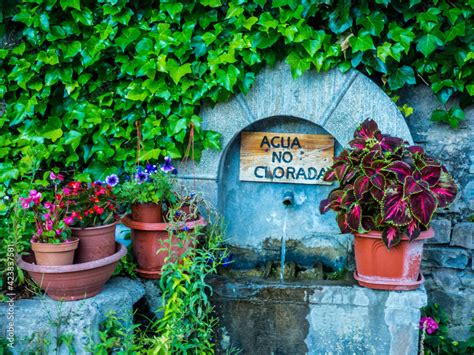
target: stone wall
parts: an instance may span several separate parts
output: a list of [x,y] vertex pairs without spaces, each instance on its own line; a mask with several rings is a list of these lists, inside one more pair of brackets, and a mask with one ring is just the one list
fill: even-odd
[[436,237],[428,242],[425,247],[423,264],[423,272],[426,279],[425,285],[428,293],[428,301],[438,303],[446,310],[452,322],[451,333],[455,339],[466,339],[469,335],[469,331],[474,315],[474,267],[473,263],[474,203],[474,106],[470,106],[465,112],[467,117],[458,129],[451,129],[448,125],[436,123],[430,120],[431,112],[440,106],[429,87],[420,85],[414,88],[406,89],[401,96],[402,104],[406,103],[414,108],[414,114],[407,119],[410,130],[415,143],[423,146],[428,153],[441,161],[454,176],[460,189],[459,197],[447,210],[439,210],[432,225],[436,232]]

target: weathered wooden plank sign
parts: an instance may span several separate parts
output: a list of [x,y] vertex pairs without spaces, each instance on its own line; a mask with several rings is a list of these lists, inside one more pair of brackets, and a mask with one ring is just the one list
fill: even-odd
[[331,135],[311,134],[256,132],[241,132],[240,161],[240,181],[310,184],[332,184],[322,181],[325,171],[332,165],[334,154],[334,140]]

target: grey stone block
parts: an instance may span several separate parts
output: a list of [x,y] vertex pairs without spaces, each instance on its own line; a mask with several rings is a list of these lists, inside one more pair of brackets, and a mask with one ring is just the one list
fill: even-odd
[[474,180],[470,180],[466,185],[463,190],[463,197],[469,209],[474,211]]
[[426,244],[446,244],[450,242],[451,236],[451,221],[446,219],[435,219],[431,221],[431,226],[435,233],[434,237],[430,239],[426,240]]
[[[70,353],[65,345],[55,350],[56,338],[61,335],[71,335],[73,339],[72,345],[77,354],[87,354],[86,348],[91,340],[98,341],[98,331],[100,323],[104,321],[109,311],[113,311],[123,322],[125,326],[132,324],[133,305],[144,295],[144,288],[140,282],[125,278],[113,278],[105,286],[102,292],[92,298],[70,302],[63,302],[55,301],[46,296],[16,301],[14,310],[15,334],[15,353],[44,352],[65,355]],[[5,333],[7,304],[0,304],[0,326],[2,337]]]
[[455,246],[459,246],[470,249],[474,249],[474,222],[463,222],[455,225],[453,229],[451,244]]
[[452,247],[425,247],[423,254],[423,267],[440,267],[458,269],[463,269],[467,266],[469,259],[469,253],[465,249]]
[[259,353],[266,354],[276,353],[290,354],[417,354],[420,308],[426,305],[427,299],[424,287],[414,291],[401,292],[372,290],[349,284],[286,284],[258,282],[234,282],[224,278],[216,278],[210,282],[214,287],[214,294],[212,300],[220,319],[220,336],[226,338],[226,344],[231,344],[239,348],[245,353],[254,353],[257,348]]

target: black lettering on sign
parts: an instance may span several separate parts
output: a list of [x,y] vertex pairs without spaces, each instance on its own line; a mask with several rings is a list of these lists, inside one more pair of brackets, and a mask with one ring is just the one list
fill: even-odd
[[301,147],[298,137],[295,137],[291,145],[291,149],[295,148],[296,147],[301,149]]
[[273,176],[278,179],[280,179],[284,177],[285,173],[284,169],[281,167],[276,167],[273,172]]
[[296,179],[300,179],[300,177],[301,175],[302,179],[307,180],[307,178],[306,173],[304,168],[300,168],[297,173],[296,178]]
[[295,168],[293,167],[288,167],[287,170],[286,178],[289,179],[291,177],[292,179],[296,179],[294,173],[295,175]]
[[308,180],[315,180],[317,176],[317,169],[313,167],[309,167],[308,170]]
[[263,148],[265,144],[266,146],[267,144],[268,148],[271,148],[270,143],[267,137],[268,136],[264,136],[261,142],[260,147],[261,148]]
[[326,171],[327,170],[323,167],[320,171],[318,176],[317,179],[317,180],[321,180],[323,178]]
[[[263,178],[266,177],[266,171],[266,167],[262,166],[257,166],[254,171],[254,173],[255,177],[259,178]],[[259,170],[263,169],[265,171],[263,172],[265,175],[261,175],[261,171],[259,174]]]
[[286,146],[285,143],[285,139],[283,136],[281,139],[281,147],[284,148],[289,148],[290,146],[290,137],[287,137],[286,140]]
[[290,152],[287,151],[282,154],[282,158],[285,163],[289,163],[293,160],[293,156],[291,152]]
[[280,138],[279,136],[275,136],[271,139],[271,143],[272,147],[277,148],[281,147],[280,146],[280,144],[279,143],[275,143],[275,140],[281,139]]
[[281,163],[282,159],[282,153],[281,151],[279,152],[272,152],[272,163],[275,163],[275,159],[276,161],[277,159],[278,163]]

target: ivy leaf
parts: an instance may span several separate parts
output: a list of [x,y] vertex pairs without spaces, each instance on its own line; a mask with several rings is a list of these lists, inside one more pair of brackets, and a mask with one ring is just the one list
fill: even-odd
[[142,55],[146,55],[153,50],[153,42],[152,40],[148,38],[145,38],[143,39],[137,43],[136,48],[137,53]]
[[305,58],[301,58],[299,54],[295,51],[292,51],[288,56],[286,60],[286,61],[290,66],[291,71],[293,78],[297,78],[301,76],[304,72],[308,70],[310,66],[310,62]]
[[60,4],[63,10],[65,10],[69,7],[73,8],[77,10],[81,10],[80,4],[80,0],[60,0]]
[[123,31],[122,33],[115,41],[124,52],[125,48],[131,43],[140,37],[140,30],[136,28],[128,28],[124,30]]
[[173,59],[169,59],[166,64],[166,68],[175,84],[178,84],[182,77],[187,74],[192,73],[191,64],[187,63],[181,66],[177,63],[177,61]]
[[392,40],[401,44],[405,50],[406,53],[408,53],[410,46],[411,42],[415,39],[415,34],[411,31],[411,27],[406,28],[402,28],[398,26],[395,22],[391,22],[389,26],[389,31],[387,35],[388,38]]
[[357,24],[359,24],[363,26],[371,35],[375,36],[379,36],[381,33],[384,27],[385,23],[385,17],[382,13],[378,12],[374,12],[374,13],[368,16],[358,18],[357,20]]
[[63,132],[61,128],[62,124],[61,120],[57,117],[53,117],[49,119],[47,123],[44,127],[41,132],[41,136],[45,138],[50,139],[54,142],[58,140],[63,134]]
[[395,90],[399,89],[405,85],[406,84],[415,84],[416,80],[414,74],[414,70],[410,67],[405,65],[400,68],[399,68],[393,73],[389,76],[388,81],[389,86],[391,90]]
[[443,41],[436,36],[428,33],[418,39],[418,43],[416,47],[416,48],[419,52],[423,53],[426,58],[429,55],[435,50],[437,46],[441,46],[444,44]]
[[371,36],[369,32],[362,30],[364,31],[360,31],[358,36],[352,36],[349,40],[350,43],[352,48],[353,53],[355,53],[359,51],[366,51],[371,49],[375,49],[373,41]]
[[81,47],[81,42],[77,41],[74,41],[74,42],[67,44],[66,50],[64,54],[64,58],[70,58],[75,56],[81,51],[82,45]]

